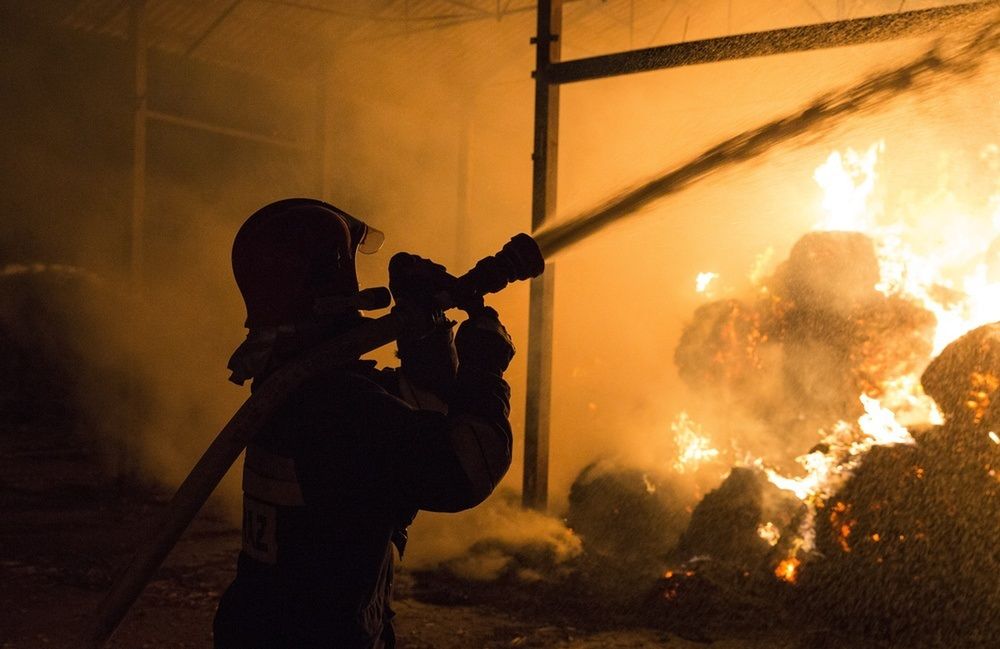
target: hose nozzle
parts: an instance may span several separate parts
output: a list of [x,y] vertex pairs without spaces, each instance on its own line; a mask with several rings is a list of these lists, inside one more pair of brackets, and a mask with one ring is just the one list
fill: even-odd
[[458,278],[455,289],[449,294],[441,297],[442,307],[461,306],[480,301],[484,295],[498,292],[514,281],[530,279],[539,276],[544,270],[545,262],[538,245],[532,237],[527,234],[521,233],[516,235],[495,254],[479,260],[470,271]]

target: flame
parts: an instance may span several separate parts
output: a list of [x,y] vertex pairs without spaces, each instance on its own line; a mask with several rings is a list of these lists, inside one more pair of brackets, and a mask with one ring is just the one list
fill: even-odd
[[[883,294],[913,302],[933,313],[936,319],[932,353],[937,356],[945,346],[976,327],[1000,320],[1000,145],[986,144],[979,153],[995,189],[986,201],[965,202],[956,197],[945,182],[929,183],[918,198],[911,197],[890,209],[879,198],[880,157],[886,152],[885,141],[879,140],[862,150],[833,151],[815,170],[813,177],[823,190],[822,203],[825,212],[812,229],[861,232],[873,238],[881,276],[874,288]],[[802,468],[801,476],[788,477],[765,465],[761,459],[753,461],[777,487],[792,492],[807,506],[803,520],[791,543],[794,549],[773,571],[777,578],[794,584],[800,567],[799,551],[811,552],[815,547],[815,522],[820,511],[829,521],[842,551],[851,552],[854,543],[883,540],[877,532],[860,539],[854,528],[858,521],[847,502],[828,503],[873,447],[915,443],[907,427],[926,424],[941,425],[944,418],[934,402],[921,390],[919,367],[910,372],[887,378],[877,385],[867,386],[859,397],[864,413],[854,422],[840,421],[819,432],[821,440],[816,449],[795,459]],[[679,472],[696,469],[700,463],[719,455],[695,423],[683,412],[672,425],[679,454],[674,466]],[[990,397],[1000,388],[1000,377],[987,373],[972,374],[966,404],[978,422],[990,407]],[[768,290],[761,280],[771,259],[772,250],[759,257],[749,279],[762,293]],[[781,535],[772,523],[762,523],[756,533],[773,547]],[[715,273],[699,273],[695,285],[699,293],[707,291]],[[989,440],[1000,446],[1000,433],[989,431]],[[914,468],[918,480],[924,476],[923,467]]]
[[772,547],[778,544],[781,537],[781,533],[777,526],[771,522],[767,522],[758,526],[757,531],[758,536],[765,541]]
[[[785,477],[758,460],[754,463],[764,471],[770,481],[778,488],[792,492],[809,507],[809,512],[798,532],[802,548],[807,551],[814,548],[814,532],[815,510],[834,494],[859,465],[866,453],[876,446],[886,446],[915,443],[908,429],[897,421],[893,412],[883,407],[877,399],[862,394],[859,398],[865,413],[859,417],[856,425],[841,421],[834,425],[829,433],[825,434],[817,449],[795,459],[805,469],[805,475],[800,477]],[[840,513],[835,507],[834,514]],[[849,533],[842,535],[845,540]]]
[[824,163],[815,169],[813,176],[816,181],[824,190],[823,206],[828,212],[827,217],[813,228],[819,230],[869,231],[872,227],[871,212],[868,208],[868,200],[874,190],[877,177],[876,168],[879,156],[884,151],[885,145],[882,139],[871,145],[864,153],[859,153],[850,147],[842,154],[838,151],[832,152]]
[[763,285],[763,280],[773,272],[773,267],[774,248],[770,246],[762,252],[756,255],[753,266],[749,274],[748,278],[752,286],[758,287],[763,291],[767,292],[767,287]]
[[692,420],[686,412],[682,411],[671,424],[671,429],[674,434],[674,440],[678,453],[673,465],[674,469],[680,473],[697,471],[701,464],[716,459],[720,454],[719,450],[712,447],[711,440],[703,434],[701,426]]
[[801,562],[795,557],[790,557],[781,561],[777,566],[774,571],[776,577],[784,581],[791,583],[795,583],[797,579],[797,570]]
[[852,455],[866,452],[873,446],[887,446],[899,444],[911,444],[915,442],[906,427],[898,423],[893,412],[881,406],[878,400],[863,394],[859,397],[866,413],[858,418],[858,424],[865,437],[862,443],[864,448],[856,447],[851,450]]
[[[982,148],[981,158],[996,177],[996,191],[985,204],[985,212],[976,213],[946,190],[932,192],[929,199],[908,203],[907,211],[887,220],[883,205],[872,205],[878,177],[878,163],[886,145],[881,139],[862,151],[835,151],[815,170],[814,177],[824,191],[822,204],[827,213],[813,229],[861,231],[874,238],[880,269],[879,291],[913,301],[932,312],[937,318],[933,350],[936,355],[949,343],[978,326],[1000,319],[1000,252],[991,249],[1000,247],[1000,148],[995,143]],[[827,432],[822,431],[819,449],[795,459],[805,470],[801,477],[786,477],[756,461],[774,485],[791,492],[808,505],[807,518],[798,532],[803,550],[812,550],[815,514],[846,480],[874,446],[914,443],[906,425],[944,423],[939,409],[921,390],[918,372],[892,378],[872,390],[879,398],[864,393],[859,397],[865,411],[854,426],[841,420]],[[971,376],[967,405],[978,421],[989,406],[989,397],[1000,385],[1000,377],[980,372]],[[851,551],[851,531],[856,521],[850,517],[849,505],[838,503],[828,512],[834,529],[838,530],[840,546],[846,552]],[[777,577],[794,581],[796,564],[785,560],[776,571]],[[1000,445],[1000,435],[990,432],[990,439]],[[947,224],[948,236],[941,235],[941,223]]]
[[719,277],[719,274],[714,272],[700,272],[696,277],[696,292],[700,294],[709,294],[708,289],[711,282]]
[[886,380],[880,387],[882,392],[880,401],[883,406],[894,413],[897,421],[904,426],[924,424],[939,425],[944,423],[944,418],[937,405],[930,397],[925,394],[920,383],[920,377],[914,373],[900,376]]
[[[876,187],[878,161],[886,148],[883,140],[878,140],[861,153],[849,148],[843,153],[835,151],[815,170],[814,178],[823,190],[822,204],[827,213],[814,226],[814,230],[843,230],[864,232],[876,240],[881,276],[876,288],[887,295],[899,295],[917,302],[936,316],[938,322],[934,342],[934,354],[938,354],[947,344],[974,328],[1000,319],[1000,258],[995,248],[1000,241],[1000,150],[995,143],[985,146],[979,155],[991,173],[997,174],[995,192],[984,204],[981,211],[966,205],[951,192],[940,188],[921,201],[911,201],[893,214],[885,214],[884,205],[870,203]],[[947,236],[942,236],[941,225],[947,225]]]
[[801,500],[808,503],[818,498],[825,499],[831,495],[859,464],[862,456],[875,446],[884,446],[915,443],[909,431],[896,420],[893,412],[881,406],[880,401],[862,394],[859,398],[866,412],[859,417],[856,427],[844,421],[837,422],[829,433],[825,435],[817,449],[795,459],[806,471],[805,477],[788,478],[757,462],[764,470],[771,482],[780,488],[792,492]]

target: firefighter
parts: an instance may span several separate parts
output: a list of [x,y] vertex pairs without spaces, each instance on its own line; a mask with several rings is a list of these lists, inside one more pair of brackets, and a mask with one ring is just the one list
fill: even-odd
[[[216,649],[294,648],[391,649],[395,644],[390,603],[395,553],[403,556],[407,527],[419,509],[452,513],[478,505],[491,493],[510,465],[509,387],[502,377],[515,350],[495,311],[481,303],[463,305],[469,316],[452,337],[453,324],[434,305],[433,296],[455,281],[440,264],[401,252],[389,262],[389,288],[411,329],[397,341],[400,368],[377,370],[374,362],[358,359],[324,372],[297,389],[266,423],[246,451],[243,481],[244,500],[243,539],[235,580],[222,596],[214,622]],[[251,388],[291,359],[359,324],[367,293],[359,291],[355,262],[356,252],[371,252],[379,246],[382,234],[333,206],[313,199],[290,199],[271,204],[252,214],[237,234],[233,249],[233,272],[247,308],[248,337],[229,361],[233,382],[253,381]]]

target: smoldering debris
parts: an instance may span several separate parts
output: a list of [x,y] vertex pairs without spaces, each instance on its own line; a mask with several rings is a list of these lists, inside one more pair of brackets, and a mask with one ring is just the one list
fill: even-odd
[[936,322],[933,314],[917,304],[894,294],[887,296],[874,289],[879,280],[879,269],[872,240],[864,234],[852,232],[811,232],[800,239],[772,277],[763,282],[755,296],[714,301],[697,309],[684,331],[673,358],[683,381],[708,403],[734,410],[765,425],[795,456],[813,443],[816,430],[840,419],[855,419],[861,412],[857,394],[879,395],[888,380],[919,370],[929,361]]
[[676,565],[695,557],[710,557],[712,561],[728,563],[737,571],[762,574],[771,573],[782,558],[787,555],[805,511],[801,502],[790,493],[779,489],[769,481],[761,470],[745,467],[735,467],[719,487],[706,495],[697,505],[692,513],[690,522],[671,554]]
[[650,469],[644,470],[620,465],[608,459],[588,465],[579,473],[570,490],[567,523],[581,538],[585,549],[592,557],[602,557],[614,563],[616,572],[650,569],[651,558],[662,560],[676,543],[690,516],[687,506],[689,498],[668,476]]
[[806,509],[798,499],[771,484],[763,472],[755,468],[735,467],[715,490],[708,493],[693,510],[689,524],[669,553],[667,567],[647,592],[646,604],[661,620],[662,625],[687,638],[708,640],[713,634],[778,628],[789,623],[789,612],[783,607],[790,585],[776,578],[775,571],[794,546]]

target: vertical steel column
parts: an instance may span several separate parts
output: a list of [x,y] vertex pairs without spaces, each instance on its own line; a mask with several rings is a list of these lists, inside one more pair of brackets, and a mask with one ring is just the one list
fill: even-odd
[[[530,288],[529,327],[523,489],[523,505],[534,509],[545,510],[547,506],[552,357],[554,265],[549,262],[543,275],[532,280]],[[533,158],[532,230],[540,228],[555,213],[557,182],[559,100],[559,85],[550,83],[548,73],[550,65],[560,60],[560,36],[562,20],[562,0],[540,0],[538,4],[536,46],[534,147]]]
[[147,130],[147,65],[148,51],[145,0],[133,0],[131,7],[131,27],[134,50],[134,93],[132,196],[132,207],[130,237],[130,273],[135,286],[142,286],[145,208],[146,198]]

